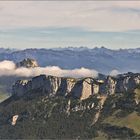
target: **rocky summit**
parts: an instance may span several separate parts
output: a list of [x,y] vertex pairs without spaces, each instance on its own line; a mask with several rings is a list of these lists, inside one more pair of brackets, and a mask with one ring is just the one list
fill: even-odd
[[27,58],[23,60],[22,61],[17,63],[16,66],[18,67],[22,67],[31,68],[38,67],[38,64],[36,60],[28,58]]
[[89,77],[76,79],[77,78],[60,77],[41,75],[33,78],[29,80],[19,80],[13,85],[12,96],[7,99],[0,104],[0,139],[96,139],[94,140],[103,139],[140,139],[140,73],[130,73],[120,74],[115,77],[102,75],[101,74],[96,78]]

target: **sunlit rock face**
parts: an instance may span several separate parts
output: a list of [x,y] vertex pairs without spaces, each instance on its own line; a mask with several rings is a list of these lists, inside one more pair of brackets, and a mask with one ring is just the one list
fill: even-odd
[[83,81],[82,86],[82,90],[80,99],[82,100],[87,98],[92,95],[97,94],[99,91],[99,84],[94,80],[90,78],[85,78]]
[[36,60],[28,58],[26,59],[25,59],[22,61],[16,64],[17,67],[22,67],[31,68],[38,67],[39,66]]
[[66,94],[64,95],[68,96],[71,95],[71,92],[74,87],[76,83],[76,80],[72,78],[68,78],[66,81],[67,86],[66,90]]
[[71,92],[70,93],[72,97],[80,98],[82,100],[87,98],[92,95],[97,94],[99,90],[99,84],[94,80],[91,78],[83,78],[85,79],[77,80],[77,82],[75,82],[75,85],[74,83],[72,87],[74,88],[71,88]]
[[134,91],[134,90],[140,82],[140,74],[126,74],[122,75],[117,76],[119,77],[114,77],[108,76],[104,81],[99,79],[98,80],[93,78],[87,77],[89,78],[83,78],[79,79],[73,78],[69,78],[50,76],[43,75],[37,76],[35,77],[30,80],[20,80],[15,83],[13,87],[13,94],[17,96],[23,96],[24,94],[28,94],[28,95],[34,91],[38,91],[41,95],[43,94],[49,96],[56,96],[60,95],[66,97],[71,97],[78,98],[82,100],[83,100],[89,97],[90,96],[97,94],[106,95],[112,95],[112,94],[128,92]]
[[18,115],[14,115],[12,118],[12,120],[11,125],[15,126],[18,118],[20,116]]

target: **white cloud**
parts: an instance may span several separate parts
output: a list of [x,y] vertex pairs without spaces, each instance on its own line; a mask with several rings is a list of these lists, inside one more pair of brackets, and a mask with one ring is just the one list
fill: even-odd
[[21,67],[22,68],[16,68],[16,64],[15,66],[14,62],[5,60],[6,61],[1,61],[0,64],[0,76],[21,76],[28,77],[37,76],[41,74],[56,76],[63,77],[73,77],[77,78],[84,77],[96,77],[98,76],[98,72],[96,70],[83,68],[79,69],[75,69],[69,70],[62,69],[56,66],[44,67],[29,68],[25,68]]
[[117,70],[115,69],[111,71],[109,75],[111,76],[115,76],[114,77],[118,75],[119,74],[121,73]]
[[3,61],[1,61],[0,64],[0,71],[4,69],[8,70],[12,70],[16,68],[16,64],[15,66],[14,62],[5,60]]
[[[140,22],[139,13],[137,12],[132,12],[128,10],[130,9],[139,9],[140,7],[140,2],[138,1],[111,1],[107,2],[109,1],[102,2],[104,1],[75,1],[77,2],[71,1],[40,1],[19,1],[21,2],[15,1],[0,1],[0,27],[11,28],[37,27],[48,27],[52,26],[57,27],[80,27],[91,30],[102,31],[120,31],[129,30],[140,29]],[[125,11],[127,8],[127,12],[125,12],[119,11],[119,7]],[[114,12],[113,9],[118,9],[118,11]]]

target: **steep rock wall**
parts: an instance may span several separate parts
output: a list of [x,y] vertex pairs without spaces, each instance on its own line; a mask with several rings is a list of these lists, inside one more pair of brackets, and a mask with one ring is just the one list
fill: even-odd
[[54,96],[58,95],[65,96],[71,96],[75,98],[78,98],[82,100],[87,98],[92,95],[97,94],[101,94],[109,95],[117,93],[132,92],[140,83],[140,74],[131,74],[127,73],[129,74],[120,75],[116,77],[114,77],[108,76],[104,81],[100,82],[100,79],[94,79],[89,77],[85,78],[77,79],[73,78],[69,78],[50,76],[42,75],[35,77],[30,80],[20,80],[16,82],[13,86],[13,95],[19,96],[23,96],[25,94],[29,94],[33,92],[31,91],[38,91],[42,94],[44,94],[50,96]]

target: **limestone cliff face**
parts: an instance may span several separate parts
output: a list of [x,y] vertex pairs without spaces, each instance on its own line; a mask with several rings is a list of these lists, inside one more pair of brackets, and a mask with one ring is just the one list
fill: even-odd
[[66,78],[51,76],[42,75],[35,77],[30,80],[20,80],[15,83],[13,87],[13,94],[17,96],[22,96],[25,94],[29,94],[35,92],[33,91],[37,91],[41,94],[47,95],[50,96],[54,96],[61,95],[61,96],[78,98],[82,100],[83,100],[87,98],[92,95],[97,94],[109,95],[117,93],[131,92],[132,91],[140,84],[140,74],[123,74],[125,75],[120,75],[114,78],[115,77],[108,76],[104,81],[100,82],[101,81],[100,79],[86,78],[79,79],[71,78]]
[[64,96],[71,96],[76,98],[85,99],[89,97],[90,95],[97,94],[99,91],[99,86],[97,82],[94,83],[91,78],[79,79],[70,78],[66,78],[51,76],[42,75],[35,77],[28,81],[22,80],[17,81],[14,85],[13,88],[13,95],[22,96],[25,94],[31,94],[29,93],[35,91],[40,90],[38,91],[49,96],[61,95]]
[[125,92],[132,92],[137,86],[138,85],[140,84],[140,74],[136,74],[128,73],[129,74],[120,75],[117,80],[116,89],[115,91],[118,93]]
[[116,76],[118,77],[113,77],[109,76],[105,79],[104,83],[100,85],[100,93],[105,94],[109,94],[109,95],[117,93],[131,92],[135,90],[134,89],[140,84],[140,74],[136,74],[128,73],[127,74],[123,74]]

